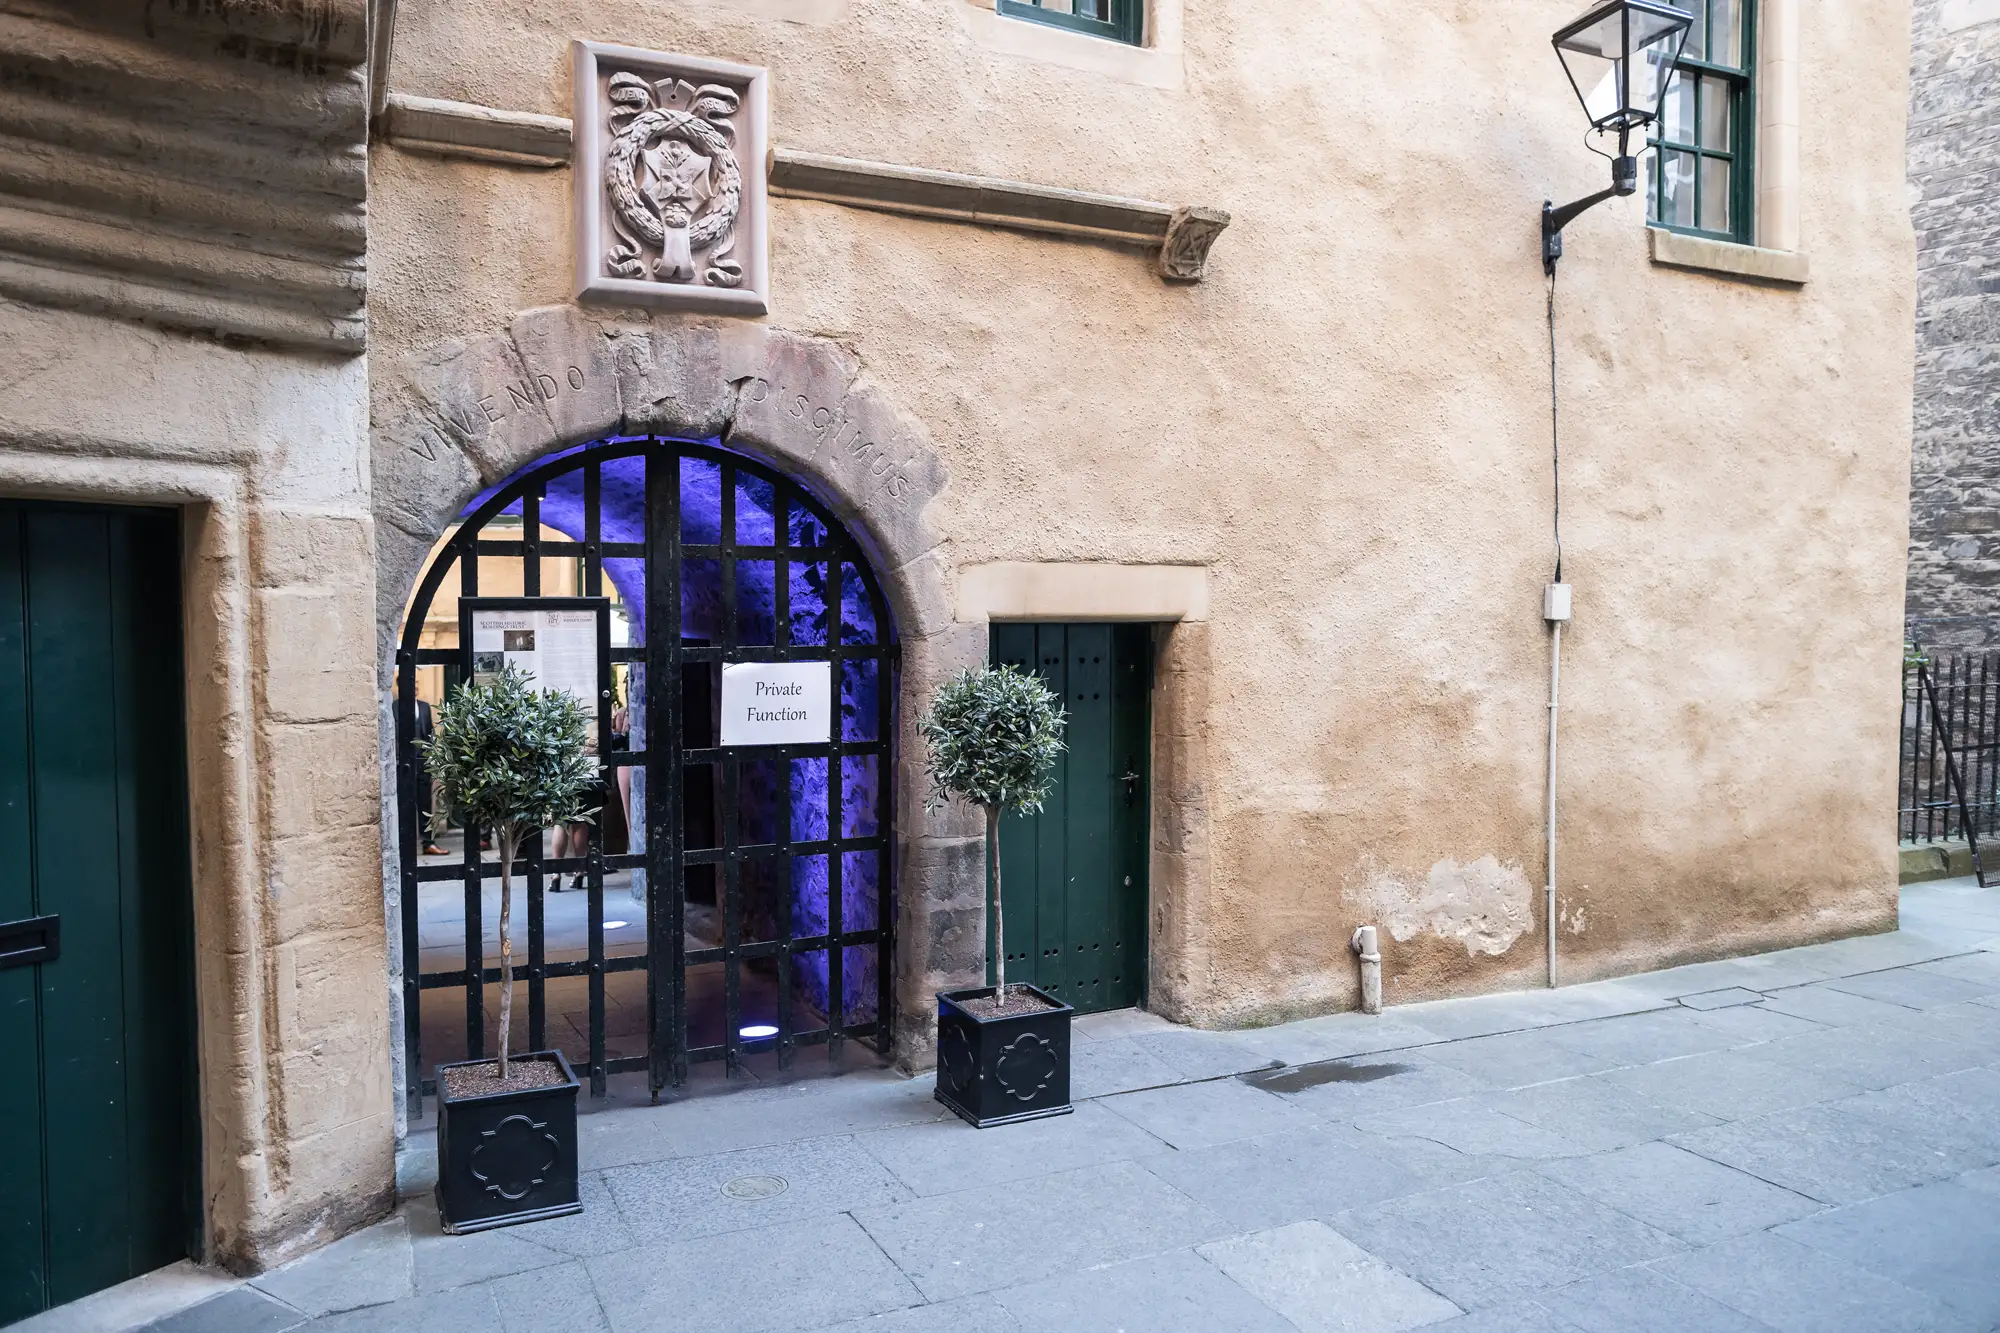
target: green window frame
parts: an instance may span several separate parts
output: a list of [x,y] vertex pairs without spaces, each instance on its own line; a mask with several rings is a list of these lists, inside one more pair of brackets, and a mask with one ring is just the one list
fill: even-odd
[[1021,18],[1133,45],[1142,44],[1145,0],[996,0],[996,12],[1003,16]]
[[1754,0],[1677,0],[1696,17],[1669,83],[1660,116],[1648,140],[1648,212],[1650,224],[1664,229],[1748,244],[1754,238]]

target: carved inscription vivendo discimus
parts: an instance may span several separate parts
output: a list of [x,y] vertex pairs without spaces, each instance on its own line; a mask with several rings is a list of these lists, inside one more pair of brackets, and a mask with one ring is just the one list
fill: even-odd
[[766,72],[760,68],[592,42],[576,42],[574,48],[576,142],[573,168],[578,296],[587,300],[747,314],[766,313]]

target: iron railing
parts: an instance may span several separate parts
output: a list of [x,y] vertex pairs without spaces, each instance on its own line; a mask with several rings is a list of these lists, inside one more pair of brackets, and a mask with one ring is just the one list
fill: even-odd
[[1905,656],[1902,701],[1898,835],[1905,842],[1967,841],[1983,883],[1979,843],[2000,835],[2000,651],[1962,650],[1925,650],[1913,645]]

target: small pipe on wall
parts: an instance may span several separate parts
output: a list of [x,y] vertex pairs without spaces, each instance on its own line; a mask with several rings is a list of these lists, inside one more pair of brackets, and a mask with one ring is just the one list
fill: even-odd
[[1377,927],[1370,925],[1358,928],[1351,939],[1350,948],[1357,955],[1360,976],[1361,1010],[1367,1014],[1380,1014],[1382,1001],[1381,966]]
[[1558,730],[1560,650],[1563,625],[1571,616],[1571,590],[1569,584],[1557,582],[1545,586],[1544,617],[1551,629],[1551,661],[1549,683],[1547,745],[1545,912],[1547,937],[1547,984],[1551,989],[1558,985],[1557,956],[1556,838],[1557,820],[1557,742]]

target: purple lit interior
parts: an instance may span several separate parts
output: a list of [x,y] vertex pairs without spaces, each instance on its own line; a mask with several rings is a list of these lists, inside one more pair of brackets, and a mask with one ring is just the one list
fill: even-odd
[[[777,760],[746,757],[739,766],[739,842],[750,844],[776,839],[781,800],[787,800],[793,842],[826,839],[829,808],[828,759],[792,759],[787,781]],[[645,459],[634,456],[601,463],[600,531],[606,542],[643,542],[645,534]],[[715,643],[724,633],[723,574],[718,560],[684,558],[681,573],[682,641],[689,644]],[[803,550],[790,562],[789,635],[796,646],[827,643],[829,562]],[[722,540],[721,466],[711,460],[681,459],[682,541],[700,544]],[[736,561],[737,642],[749,646],[775,642],[775,562],[747,558]],[[830,932],[831,867],[825,854],[791,858],[790,927],[795,938]],[[859,838],[879,833],[880,760],[866,754],[842,759],[840,837]],[[745,944],[778,937],[780,921],[775,859],[744,859],[739,862],[743,912],[738,935]],[[839,663],[841,728],[847,741],[878,740],[879,664],[873,660]],[[877,928],[879,853],[843,853],[840,874],[843,930]],[[736,484],[736,541],[750,545],[774,545],[775,494],[770,482],[739,472]],[[579,542],[585,538],[584,471],[580,467],[547,480],[540,511],[541,523]],[[874,947],[845,950],[843,982],[845,1021],[866,1022],[875,1017],[879,962]],[[874,645],[879,631],[864,582],[851,561],[839,565],[842,642]],[[634,645],[644,642],[645,572],[642,558],[606,558],[603,569],[628,611]],[[818,950],[794,956],[794,982],[802,999],[824,1013],[829,993],[828,954]],[[786,546],[820,548],[828,529],[796,502],[788,507]],[[631,746],[645,746],[643,664],[631,665]],[[516,477],[476,495],[460,517],[467,518]],[[644,808],[644,773],[635,769],[631,788],[634,808]],[[642,851],[644,820],[634,816],[631,850]],[[775,1016],[747,1011],[741,1025],[775,1021]],[[518,501],[501,512],[520,517]]]

